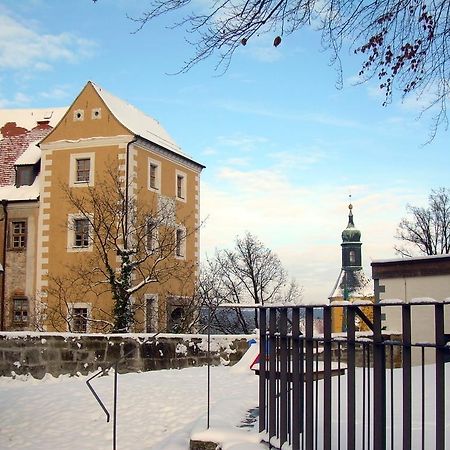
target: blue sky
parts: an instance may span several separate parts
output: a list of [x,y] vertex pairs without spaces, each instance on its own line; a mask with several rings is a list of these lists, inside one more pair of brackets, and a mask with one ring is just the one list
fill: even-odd
[[100,0],[95,4],[88,0],[2,0],[0,4],[0,108],[25,108],[69,105],[87,81],[91,80],[159,120],[182,148],[196,160],[207,166],[202,175],[201,210],[206,221],[202,233],[202,252],[211,254],[215,247],[230,246],[235,236],[248,230],[277,252],[290,273],[304,288],[304,296],[313,302],[328,296],[338,275],[340,264],[340,233],[347,223],[348,193],[352,194],[355,222],[362,232],[364,262],[369,276],[371,259],[394,257],[395,231],[407,204],[425,205],[431,189],[448,185],[448,132],[442,129],[431,145],[421,146],[428,138],[430,116],[417,120],[422,103],[412,97],[403,102],[396,92],[391,106],[385,107],[376,83],[353,85],[360,62],[347,52],[342,53],[344,89],[336,89],[337,75],[329,63],[329,54],[320,50],[320,35],[309,29],[285,38],[277,49],[272,46],[273,36],[263,36],[238,49],[228,71],[220,76],[213,70],[218,59],[210,59],[196,66],[188,74],[173,75],[192,53],[181,30],[166,28],[177,16],[154,21],[137,34],[131,34],[135,27],[125,14],[138,15],[146,2],[135,0]]

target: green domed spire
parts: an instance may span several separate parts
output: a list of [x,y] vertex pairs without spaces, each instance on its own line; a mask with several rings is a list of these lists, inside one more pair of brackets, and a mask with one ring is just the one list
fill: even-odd
[[352,204],[349,204],[349,219],[348,224],[346,228],[342,233],[342,241],[345,242],[360,242],[361,234],[360,230],[356,229],[353,220],[353,215],[352,211],[353,207]]

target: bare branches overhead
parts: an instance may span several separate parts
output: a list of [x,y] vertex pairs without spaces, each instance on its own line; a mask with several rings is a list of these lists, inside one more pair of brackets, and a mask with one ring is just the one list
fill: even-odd
[[173,27],[180,27],[187,32],[187,39],[194,48],[193,55],[183,63],[180,72],[186,71],[199,62],[215,54],[218,58],[217,69],[227,70],[234,53],[241,45],[245,45],[256,36],[268,33],[274,37],[274,45],[278,46],[289,35],[306,27],[311,27],[321,33],[323,47],[331,52],[330,57],[342,77],[339,57],[341,50],[346,49],[364,57],[359,75],[362,81],[372,78],[379,80],[379,87],[385,94],[384,105],[389,103],[395,90],[399,91],[401,96],[411,95],[424,99],[424,111],[433,107],[434,120],[430,138],[433,138],[439,126],[447,127],[446,101],[450,90],[449,42],[450,2],[443,0],[430,2],[423,0],[379,0],[367,1],[337,0],[217,0],[206,4],[189,0],[149,0],[147,9],[138,17],[130,18],[136,23],[138,31],[155,18],[179,10],[185,17],[175,22]]

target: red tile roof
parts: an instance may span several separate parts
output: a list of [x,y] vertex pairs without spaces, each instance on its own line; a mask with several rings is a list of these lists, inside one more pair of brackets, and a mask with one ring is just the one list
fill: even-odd
[[1,132],[4,137],[0,141],[0,186],[5,186],[14,184],[15,178],[14,163],[19,156],[27,149],[32,142],[43,139],[53,128],[47,122],[43,121],[38,123],[36,127],[29,131],[27,129],[17,126],[15,122],[10,122],[1,126]]

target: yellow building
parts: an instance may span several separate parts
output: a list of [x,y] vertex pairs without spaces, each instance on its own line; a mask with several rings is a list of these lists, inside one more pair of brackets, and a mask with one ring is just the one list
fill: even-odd
[[[373,304],[374,300],[373,282],[365,274],[362,265],[361,236],[361,232],[355,227],[353,219],[353,207],[350,203],[348,224],[342,233],[341,254],[342,252],[342,266],[337,280],[329,297],[330,304],[333,305],[358,302],[363,303],[369,301]],[[346,307],[336,307],[332,309],[332,332],[341,332],[346,330]],[[361,307],[362,312],[371,320],[373,316],[371,307]],[[368,329],[365,323],[358,318],[357,329],[362,330]]]
[[[33,320],[37,328],[62,331],[99,332],[112,330],[139,331],[176,330],[192,300],[199,259],[199,232],[200,172],[205,167],[185,155],[161,125],[155,120],[89,81],[56,126],[40,143],[40,184],[36,252],[36,290]],[[117,325],[117,309],[132,318],[128,325]],[[116,300],[125,294],[130,302],[123,304]]]

